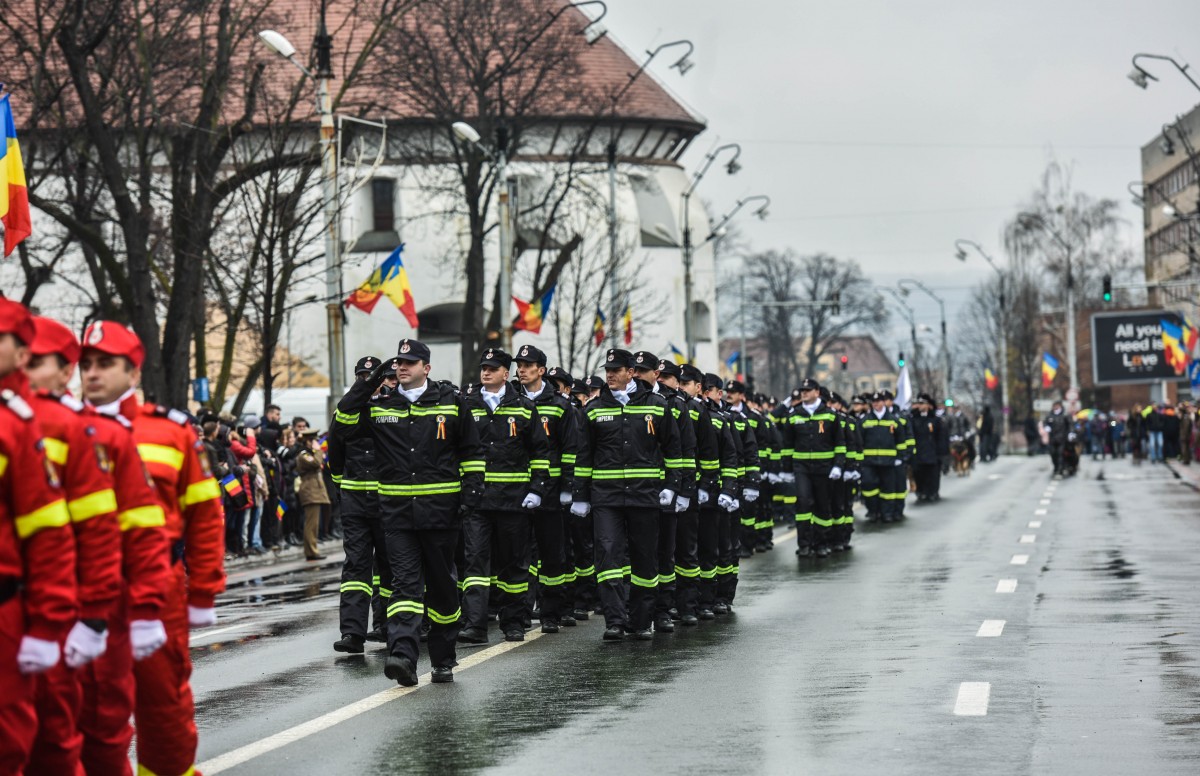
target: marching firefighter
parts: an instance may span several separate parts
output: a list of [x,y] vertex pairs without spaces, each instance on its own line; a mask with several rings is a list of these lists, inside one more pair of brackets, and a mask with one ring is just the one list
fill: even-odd
[[570,452],[563,453],[563,476],[560,497],[561,511],[565,520],[568,549],[567,563],[574,568],[568,573],[572,580],[569,593],[572,608],[571,617],[577,621],[586,621],[599,604],[595,578],[594,535],[594,524],[590,513],[582,517],[572,514],[571,507],[577,457],[583,443],[584,403],[590,399],[590,392],[584,380],[574,379],[558,366],[547,372],[547,378],[556,385],[569,403],[572,431],[569,443]]
[[736,556],[734,540],[739,524],[735,515],[741,507],[740,499],[745,461],[741,435],[735,428],[734,417],[722,403],[722,382],[718,374],[706,373],[703,377],[703,391],[713,424],[722,432],[721,472],[722,480],[722,492],[718,497],[715,511],[709,513],[712,519],[706,523],[702,515],[699,552],[702,581],[700,619],[712,619],[715,614],[728,614],[730,610],[730,578],[738,570],[731,562]]
[[885,495],[885,499],[895,502],[893,506],[897,519],[903,519],[909,490],[908,464],[911,460],[915,447],[915,440],[912,427],[909,421],[910,412],[895,405],[895,396],[889,391],[883,390],[885,406],[890,415],[897,421],[903,440],[901,451],[903,458],[903,464],[899,469],[899,479],[892,484],[892,490]]
[[797,495],[797,555],[804,558],[813,555],[823,558],[830,554],[833,521],[831,495],[832,486],[840,481],[845,463],[845,444],[841,426],[836,416],[820,397],[820,385],[813,378],[806,378],[799,387],[799,403],[793,406],[786,425],[784,446],[793,450],[793,464]]
[[[366,412],[374,438],[375,468],[386,551],[392,576],[388,609],[388,652],[384,675],[404,686],[415,686],[421,624],[426,616],[430,622],[428,645],[434,683],[452,682],[460,615],[459,595],[454,558],[462,519],[479,507],[485,466],[482,447],[471,414],[451,386],[430,380],[430,351],[424,343],[408,338],[400,341],[395,368],[391,360],[349,390],[336,409],[349,416]],[[388,369],[393,369],[398,379],[397,390],[386,395],[377,393]]]
[[35,675],[52,670],[60,661],[60,645],[77,620],[74,541],[71,536],[70,516],[57,473],[45,455],[40,429],[30,405],[28,384],[22,370],[29,358],[29,347],[35,337],[35,326],[25,306],[0,297],[0,526],[0,661],[0,773],[23,773],[38,729],[34,705]]
[[861,476],[860,469],[862,458],[862,442],[857,418],[849,412],[844,399],[838,393],[831,393],[830,398],[830,406],[837,416],[842,428],[846,450],[846,461],[840,482],[834,489],[834,528],[831,548],[832,552],[841,552],[851,548],[851,539],[854,528],[854,496],[858,482]]
[[570,511],[579,517],[593,511],[597,562],[597,580],[606,623],[604,641],[621,641],[629,629],[637,640],[652,639],[651,620],[655,604],[658,572],[657,557],[659,510],[673,507],[677,512],[688,509],[688,500],[679,494],[681,464],[679,439],[666,400],[634,375],[634,354],[622,349],[609,349],[605,359],[606,384],[586,407],[585,440],[577,460],[574,501]]
[[[381,600],[390,596],[390,590],[382,581],[391,579],[376,488],[374,439],[369,418],[335,411],[333,424],[328,437],[328,457],[333,481],[339,490],[345,558],[342,569],[340,587],[339,630],[341,637],[333,646],[335,651],[353,654],[363,653],[368,632],[368,620],[376,587]],[[355,366],[355,382],[365,381],[382,364],[379,358],[368,356],[359,359]]]
[[913,466],[918,503],[940,500],[941,462],[950,452],[949,437],[942,418],[936,415],[934,401],[929,394],[923,393],[918,396],[910,422],[915,442],[913,453]]
[[744,456],[746,460],[740,529],[738,533],[738,558],[748,558],[753,556],[758,541],[758,531],[762,526],[766,500],[761,498],[764,471],[768,474],[774,470],[771,462],[770,437],[766,422],[750,401],[744,384],[737,380],[730,380],[725,387],[725,398],[731,413],[740,414],[744,420],[735,422],[735,428],[742,432]]
[[763,433],[759,456],[764,469],[760,474],[760,494],[756,503],[758,507],[758,521],[755,526],[753,548],[755,552],[765,552],[773,549],[773,532],[777,509],[776,497],[780,484],[779,473],[781,462],[781,436],[774,417],[771,413],[773,402],[767,395],[757,394],[750,407],[760,416]]
[[[716,527],[721,478],[721,450],[719,433],[702,394],[703,374],[691,364],[679,366],[678,386],[681,394],[687,398],[686,406],[695,437],[697,477],[696,500],[676,516],[675,568],[676,582],[675,604],[681,625],[690,627],[698,625],[702,583],[710,593],[706,609],[708,620],[714,617],[711,607],[715,604],[715,574],[717,558]],[[702,517],[708,527],[706,531],[706,571],[700,560],[700,527]],[[730,469],[736,468],[736,463],[730,443],[727,464]],[[667,385],[671,388],[672,373],[665,361],[662,371],[668,373]],[[726,497],[732,502],[731,492]]]
[[903,430],[898,419],[888,412],[883,392],[876,392],[871,397],[871,409],[860,422],[863,451],[861,474],[862,494],[867,507],[867,519],[890,522],[900,520],[899,501],[894,495],[897,491],[903,500],[904,488],[904,463],[907,456],[907,447]]
[[[732,606],[736,593],[742,549],[741,543],[744,534],[752,533],[757,521],[757,504],[759,497],[760,467],[757,435],[744,400],[746,387],[738,381],[733,381],[725,386],[723,409],[728,415],[739,442],[740,456],[738,472],[741,495],[739,499],[739,509],[730,525],[728,545],[722,544],[723,551],[718,570],[718,598],[721,605],[715,612],[719,613],[732,611]],[[731,400],[731,396],[739,400],[735,403]]]

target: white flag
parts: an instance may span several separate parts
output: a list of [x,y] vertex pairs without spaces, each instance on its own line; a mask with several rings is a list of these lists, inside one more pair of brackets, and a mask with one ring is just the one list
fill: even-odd
[[912,391],[907,364],[901,367],[896,386],[895,404],[902,410],[907,410],[911,404],[912,398]]

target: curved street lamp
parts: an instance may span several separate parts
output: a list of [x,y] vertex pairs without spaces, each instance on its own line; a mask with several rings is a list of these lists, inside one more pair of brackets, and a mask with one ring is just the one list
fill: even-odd
[[1158,81],[1159,79],[1147,71],[1138,63],[1138,59],[1152,59],[1170,62],[1195,87],[1200,91],[1200,84],[1188,74],[1189,65],[1180,63],[1173,58],[1168,56],[1145,53],[1138,53],[1132,57],[1133,70],[1126,76],[1137,86],[1143,89],[1147,88],[1149,80]]
[[682,193],[683,223],[683,244],[682,248],[684,271],[684,337],[689,360],[694,356],[694,333],[692,315],[693,293],[692,265],[693,261],[693,250],[690,223],[690,200],[697,187],[719,155],[725,151],[733,151],[733,157],[726,163],[726,169],[731,176],[741,169],[738,160],[742,151],[740,145],[733,143],[721,146],[708,153],[687,189]]
[[1007,338],[1008,314],[1005,289],[1006,275],[989,254],[976,242],[964,239],[955,240],[956,256],[960,261],[966,261],[968,255],[963,246],[968,246],[985,259],[999,277],[1000,339],[1000,350],[998,364],[1000,371],[1002,412],[1003,442],[1005,453],[1010,452],[1009,434],[1010,430],[1010,413],[1008,389],[1008,351]]

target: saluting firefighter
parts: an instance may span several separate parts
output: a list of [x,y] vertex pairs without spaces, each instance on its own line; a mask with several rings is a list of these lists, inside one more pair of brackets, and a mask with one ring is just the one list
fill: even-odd
[[470,414],[486,456],[484,495],[477,509],[464,517],[462,539],[463,563],[461,571],[463,612],[459,643],[487,644],[488,601],[491,586],[496,586],[500,629],[506,642],[524,641],[525,623],[530,617],[527,595],[529,586],[531,515],[549,493],[550,448],[548,438],[538,422],[534,403],[507,383],[512,357],[500,348],[487,348],[480,356],[480,385],[464,398],[464,407]]
[[[883,392],[876,392],[871,397],[871,409],[860,423],[863,441],[862,492],[867,508],[867,519],[885,522],[894,522],[900,519],[899,504],[905,490],[903,466],[908,453],[904,433],[897,418],[888,411]],[[900,492],[900,500],[893,494]]]
[[633,354],[623,349],[609,349],[605,359],[606,384],[586,407],[585,442],[578,457],[572,514],[582,516],[593,511],[599,590],[606,623],[604,641],[622,641],[629,630],[639,641],[652,639],[651,619],[655,603],[658,573],[657,550],[659,512],[664,508],[686,509],[687,502],[678,500],[681,467],[679,439],[665,399],[652,391],[651,386],[635,377]]
[[434,683],[452,682],[461,609],[454,559],[462,520],[479,506],[483,490],[484,454],[472,416],[452,387],[429,379],[430,353],[427,346],[416,339],[403,339],[399,345],[395,373],[399,382],[396,391],[385,395],[377,392],[391,361],[348,390],[336,409],[348,416],[366,412],[375,439],[376,475],[385,544],[392,576],[388,609],[388,652],[384,675],[404,686],[415,686],[421,624],[426,616],[430,623],[428,646]]
[[[696,498],[684,511],[676,514],[675,566],[676,584],[675,606],[682,626],[698,625],[700,610],[700,592],[703,572],[700,557],[700,525],[702,513],[712,529],[706,533],[710,550],[706,556],[710,561],[707,566],[708,588],[715,588],[717,500],[721,489],[721,445],[718,432],[702,394],[703,374],[694,366],[686,364],[679,366],[678,385],[680,394],[686,398],[687,416],[691,421],[696,441]],[[669,387],[675,378],[669,368],[674,365],[664,361],[659,370],[668,377],[664,381]],[[730,448],[727,464],[733,469],[737,465]],[[715,601],[715,591],[708,605],[708,618],[712,619],[711,607]]]
[[[381,581],[390,579],[383,525],[380,516],[375,469],[375,440],[368,417],[336,411],[328,439],[328,456],[333,481],[340,491],[340,508],[345,556],[340,585],[339,630],[341,637],[333,646],[335,651],[353,654],[363,654],[375,588],[374,579],[378,575],[380,599],[390,597],[390,589]],[[359,359],[355,366],[355,382],[365,381],[383,363],[378,358],[367,356]]]
[[46,457],[41,429],[29,404],[29,385],[23,372],[36,331],[29,311],[21,304],[0,297],[0,527],[0,672],[0,772],[16,774],[25,772],[38,725],[34,704],[35,675],[51,671],[59,662],[62,642],[77,621],[75,545],[71,531],[71,519],[58,474]]
[[797,493],[796,518],[798,547],[796,553],[800,558],[812,555],[823,558],[830,554],[833,521],[831,495],[832,485],[840,480],[845,461],[845,444],[841,426],[833,412],[820,398],[820,385],[813,378],[806,378],[799,387],[800,402],[792,407],[785,430],[785,447],[793,449],[793,466]]

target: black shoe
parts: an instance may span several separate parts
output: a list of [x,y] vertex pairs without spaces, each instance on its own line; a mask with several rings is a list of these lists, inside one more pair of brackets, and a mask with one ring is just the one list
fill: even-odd
[[718,602],[713,606],[712,610],[715,615],[723,615],[728,614],[730,610],[728,605],[722,602]]
[[351,634],[344,634],[339,640],[334,642],[333,647],[335,651],[340,652],[354,654],[362,654],[364,651],[364,638]]
[[659,632],[670,633],[674,632],[675,628],[674,622],[668,617],[664,617],[657,620],[654,625],[654,630]]
[[738,557],[744,559],[753,557],[753,551],[748,548],[743,546],[739,550]]
[[576,619],[571,615],[562,615],[560,618],[559,625],[563,627],[575,627],[577,624]]
[[525,639],[525,634],[523,630],[514,628],[505,632],[504,639],[507,642],[523,642]]
[[522,622],[523,628],[527,630],[532,628],[532,618],[526,617]]
[[465,644],[479,645],[488,643],[488,635],[485,628],[477,627],[468,627],[461,630],[457,637],[457,642]]
[[843,549],[846,551],[852,550],[853,548],[850,542],[846,542],[843,546]]
[[672,608],[668,610],[668,614],[673,621],[678,621],[682,618],[677,608],[672,607]]
[[807,557],[811,555],[812,551],[810,547],[806,546],[801,546],[803,547],[798,547],[795,553],[798,557]]
[[431,683],[452,683],[454,680],[452,667],[434,667],[432,670]]
[[633,640],[648,641],[653,640],[653,633],[648,627],[647,629],[639,630],[633,633],[632,636]]
[[365,640],[370,642],[381,643],[386,643],[386,632],[382,630],[375,630],[368,633]]
[[708,608],[700,608],[698,618],[701,620],[715,620],[715,615],[712,609]]
[[396,655],[389,655],[386,660],[384,672],[386,677],[395,681],[399,684],[406,687],[417,686],[418,680],[413,663],[406,658]]
[[826,546],[822,545],[816,549],[816,556],[819,558],[827,558],[830,554],[830,549]]
[[589,613],[586,609],[580,608],[575,608],[572,613],[572,617],[577,621],[587,621],[589,618]]
[[697,626],[699,621],[696,615],[686,614],[681,617],[680,624],[688,627]]
[[625,637],[625,630],[623,626],[615,625],[607,628],[604,632],[602,638],[603,641],[622,641]]
[[544,634],[560,633],[560,628],[559,624],[553,621],[548,620],[541,623],[541,632]]
[[540,609],[536,608],[530,611],[530,620],[525,627],[530,627],[533,620],[541,620],[541,613]]

